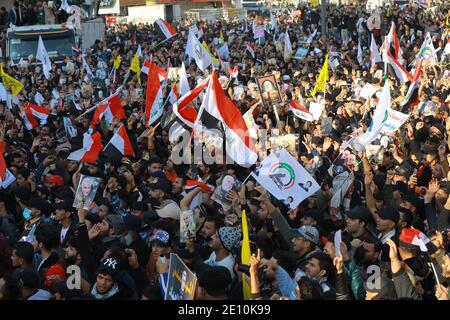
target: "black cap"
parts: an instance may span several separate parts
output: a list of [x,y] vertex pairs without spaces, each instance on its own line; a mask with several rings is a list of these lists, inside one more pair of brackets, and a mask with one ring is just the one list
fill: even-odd
[[407,194],[408,192],[408,187],[405,183],[401,182],[397,182],[394,186],[393,184],[393,191],[398,191],[404,194]]
[[364,221],[366,224],[370,222],[371,218],[371,214],[369,210],[364,206],[359,205],[357,206],[356,206],[346,213],[347,217],[351,219],[358,219]]
[[54,204],[53,203],[52,210],[54,213],[57,209],[58,210],[72,211],[72,203],[68,200],[64,200]]
[[103,272],[105,272],[109,274],[114,279],[112,280],[116,280],[121,271],[121,267],[120,263],[118,259],[114,257],[109,257],[103,261],[98,269],[98,273]]
[[397,224],[399,220],[399,213],[398,209],[390,207],[388,208],[386,208],[379,211],[377,213],[380,218],[384,220],[390,220],[396,223]]
[[158,179],[158,181],[149,185],[149,188],[154,190],[158,189],[163,191],[165,194],[169,194],[172,188],[172,184],[166,179],[165,178],[163,179]]
[[37,272],[30,268],[27,268],[19,274],[19,279],[18,277],[19,285],[31,289],[38,289],[40,285],[39,276]]
[[376,192],[374,195],[375,200],[378,201],[384,201],[384,199],[383,192],[379,191],[380,192]]

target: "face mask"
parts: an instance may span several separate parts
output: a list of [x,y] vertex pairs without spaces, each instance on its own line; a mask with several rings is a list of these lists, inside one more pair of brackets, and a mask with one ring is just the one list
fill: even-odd
[[23,211],[23,215],[24,219],[28,221],[32,219],[32,211],[28,208],[24,208]]

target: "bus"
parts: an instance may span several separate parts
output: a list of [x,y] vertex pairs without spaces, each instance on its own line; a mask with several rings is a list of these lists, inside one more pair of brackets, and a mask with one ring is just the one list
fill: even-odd
[[6,53],[7,57],[17,64],[21,59],[25,60],[31,55],[36,56],[39,38],[41,36],[48,54],[50,58],[56,57],[56,63],[62,62],[66,56],[72,56],[72,47],[76,47],[75,35],[75,31],[72,26],[56,25],[34,25],[30,26],[12,26],[7,30]]

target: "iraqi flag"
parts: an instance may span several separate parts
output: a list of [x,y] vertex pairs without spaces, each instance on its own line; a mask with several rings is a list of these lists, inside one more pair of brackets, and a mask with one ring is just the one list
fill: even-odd
[[153,62],[154,66],[152,67],[156,68],[156,71],[161,82],[167,80],[168,76],[168,72],[164,69],[157,66],[156,65],[153,60],[153,59],[149,60],[144,61],[143,67],[141,69],[141,73],[148,75],[150,69],[150,65],[151,67]]
[[252,166],[257,161],[257,153],[247,126],[243,117],[239,109],[234,104],[225,94],[218,79],[217,73],[214,69],[210,78],[208,87],[206,91],[202,105],[199,111],[199,118],[203,120],[203,114],[209,114],[212,118],[216,119],[222,124],[225,133],[226,149],[226,153],[234,161],[241,166],[246,167]]
[[186,181],[185,190],[188,191],[189,191],[197,187],[199,187],[205,191],[210,192],[212,192],[212,187],[203,182],[195,180],[188,180]]
[[133,147],[126,130],[125,126],[122,124],[105,147],[103,153],[112,163],[117,164],[121,161],[123,157],[135,157],[135,153]]
[[160,18],[155,21],[155,25],[156,29],[166,40],[169,39],[177,34],[176,30],[166,21]]
[[394,77],[398,79],[401,84],[403,84],[409,81],[413,81],[413,76],[407,71],[399,61],[392,56],[391,52],[387,51],[385,53],[387,57],[387,66],[389,74]]
[[41,125],[43,125],[47,123],[47,119],[50,112],[50,110],[44,107],[27,102],[24,109],[22,113],[22,118],[24,122],[27,129],[30,130]]
[[234,82],[233,81],[237,80],[239,73],[239,68],[240,67],[236,66],[233,68],[229,67],[229,72],[230,80],[230,84]]
[[245,51],[248,57],[254,60],[256,59],[256,56],[254,51],[254,47],[252,43],[248,43]]
[[388,51],[390,51],[391,52],[393,57],[402,65],[404,64],[404,60],[402,56],[402,53],[396,32],[395,24],[392,22],[390,31],[389,32],[387,38],[387,45]]
[[419,104],[419,97],[418,93],[420,84],[420,76],[422,65],[423,59],[420,59],[416,67],[414,77],[410,85],[407,93],[404,99],[400,104],[400,111],[403,113],[408,113],[415,107]]
[[83,145],[82,149],[77,150],[73,152],[69,155],[67,159],[75,161],[80,162],[94,163],[97,159],[99,155],[103,148],[101,137],[101,133],[97,132],[91,135],[88,133],[84,133],[83,138]]
[[295,116],[306,121],[313,121],[313,115],[304,107],[299,103],[293,100],[292,99],[289,105],[291,110]]
[[147,128],[151,125],[162,116],[164,108],[163,94],[161,82],[156,65],[152,60],[149,69],[146,92],[145,122]]
[[107,123],[111,123],[113,117],[117,118],[118,120],[122,120],[126,118],[126,116],[123,107],[122,107],[120,98],[118,94],[114,94],[103,101],[100,104],[95,110],[95,111],[90,127],[94,129],[103,117]]
[[431,255],[437,251],[436,247],[426,235],[420,231],[414,228],[404,228],[401,233],[399,237],[399,242],[411,245],[418,246],[422,252],[427,252]]

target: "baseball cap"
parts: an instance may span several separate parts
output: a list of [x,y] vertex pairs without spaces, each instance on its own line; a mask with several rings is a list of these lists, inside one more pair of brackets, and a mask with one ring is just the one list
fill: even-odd
[[124,221],[122,217],[118,215],[114,214],[108,214],[104,219],[109,225],[113,227],[116,233],[120,233],[123,231],[124,225]]
[[46,175],[44,178],[45,181],[49,183],[53,183],[59,186],[64,186],[64,180],[61,176],[57,175]]
[[159,217],[164,218],[168,218],[176,220],[180,220],[180,209],[176,202],[172,200],[164,200],[161,205],[159,209],[155,209]]
[[300,237],[317,245],[319,244],[319,233],[316,227],[310,226],[305,225],[297,229],[292,229],[290,230],[290,234],[292,238]]
[[408,202],[419,210],[422,206],[422,201],[416,194],[410,193],[405,195],[404,200]]
[[152,243],[156,243],[163,247],[169,247],[171,242],[170,240],[170,236],[168,232],[162,230],[158,230],[151,236],[150,241]]
[[118,260],[119,259],[117,259],[113,257],[109,257],[103,261],[98,269],[98,272],[105,272],[109,274],[114,280],[117,279],[117,278],[121,271],[121,266]]
[[67,200],[64,200],[53,204],[52,208],[52,212],[57,211],[55,210],[60,210],[71,211],[72,207],[71,203]]
[[370,221],[371,217],[371,214],[369,210],[364,206],[359,205],[357,206],[356,206],[346,213],[347,217],[351,219],[358,219],[363,221],[367,223],[366,224]]
[[397,224],[399,220],[399,213],[398,209],[390,207],[388,208],[386,208],[379,211],[377,213],[380,218],[384,220],[389,220],[393,221]]
[[60,282],[65,280],[65,271],[63,267],[59,264],[54,264],[49,268],[45,277],[45,281],[44,282],[47,287],[51,287],[52,283]]

